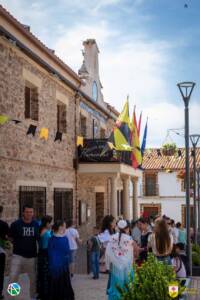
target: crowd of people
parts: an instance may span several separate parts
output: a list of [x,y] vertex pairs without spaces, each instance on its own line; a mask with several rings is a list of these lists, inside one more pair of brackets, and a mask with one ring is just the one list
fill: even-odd
[[[71,220],[67,222],[59,220],[52,224],[52,216],[44,216],[40,221],[34,220],[34,208],[28,205],[23,206],[22,218],[12,223],[10,228],[7,223],[0,219],[0,299],[4,298],[3,293],[4,273],[5,269],[6,255],[5,251],[11,241],[13,245],[13,251],[10,266],[9,283],[18,282],[18,278],[21,273],[27,273],[30,281],[30,294],[32,300],[36,299],[45,300],[74,300],[74,292],[71,283],[71,279],[74,274],[74,265],[78,244],[82,244],[78,232],[74,227]],[[0,215],[3,211],[3,207],[0,205]]]
[[[78,245],[82,243],[77,230],[73,225],[72,221],[65,222],[61,220],[52,224],[52,216],[44,216],[39,222],[34,219],[34,209],[28,205],[23,206],[22,217],[16,221],[12,223],[10,227],[1,218],[3,207],[0,205],[0,299],[3,299],[3,290],[4,274],[6,258],[6,249],[11,241],[13,245],[13,251],[10,266],[9,282],[17,282],[20,274],[24,272],[28,274],[30,282],[30,294],[32,299],[51,300],[71,300],[75,299],[71,279],[73,278],[75,270],[75,263]],[[148,217],[143,216],[134,222],[130,222],[121,218],[117,221],[112,215],[108,215],[103,218],[101,229],[94,227],[94,233],[87,242],[90,262],[90,267],[92,274],[94,280],[98,280],[101,273],[108,273],[107,295],[109,300],[118,299],[119,296],[117,286],[123,287],[131,275],[134,281],[133,267],[133,263],[140,265],[147,259],[148,252],[152,252],[159,261],[171,265],[174,269],[178,277],[186,277],[188,270],[188,264],[185,252],[186,238],[186,233],[180,222],[176,224],[173,220],[166,216]]]
[[112,215],[108,215],[103,220],[102,227],[99,233],[95,227],[95,235],[91,237],[89,243],[89,248],[91,256],[91,268],[94,279],[99,279],[99,272],[108,273],[107,295],[109,300],[113,300],[120,299],[117,287],[124,286],[131,275],[134,281],[133,267],[132,269],[133,263],[140,265],[147,260],[148,252],[152,252],[157,259],[161,262],[171,265],[176,273],[177,277],[186,277],[188,272],[188,263],[185,251],[186,239],[186,233],[184,228],[182,228],[181,223],[175,224],[175,221],[166,216],[146,217],[141,217],[136,221],[131,223],[127,220],[119,219],[117,222]]

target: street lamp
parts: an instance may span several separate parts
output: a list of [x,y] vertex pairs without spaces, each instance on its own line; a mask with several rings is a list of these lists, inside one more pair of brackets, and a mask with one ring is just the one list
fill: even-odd
[[200,234],[200,168],[198,168],[197,171],[197,191],[198,207],[198,231]]
[[199,141],[200,137],[200,135],[198,134],[193,134],[189,136],[193,147],[193,200],[194,214],[193,212],[194,220],[194,241],[196,245],[197,243],[197,218],[196,201],[196,147]]
[[189,102],[192,92],[194,88],[195,84],[194,82],[183,82],[177,84],[183,99],[185,107],[185,153],[186,151],[185,159],[186,179],[186,183],[185,181],[186,187],[186,220],[187,240],[187,254],[189,262],[189,270],[190,276],[192,273],[192,261],[191,250],[190,229],[190,172],[189,167],[190,169],[189,158]]

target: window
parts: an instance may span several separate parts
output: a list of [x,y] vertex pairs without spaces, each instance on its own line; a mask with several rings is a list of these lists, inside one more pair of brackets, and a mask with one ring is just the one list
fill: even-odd
[[66,133],[67,129],[67,121],[66,116],[67,118],[67,112],[66,105],[61,102],[58,101],[57,104],[57,131],[62,133]]
[[38,121],[39,117],[39,109],[38,92],[38,88],[36,87],[34,87],[30,84],[29,86],[28,82],[25,86],[25,92],[24,90],[25,96],[25,118],[31,119],[37,121]]
[[55,188],[54,191],[54,220],[66,220],[64,221],[72,220],[73,218],[73,190],[71,189]]
[[80,135],[84,137],[86,137],[87,133],[87,126],[86,128],[87,124],[87,121],[86,116],[85,118],[82,114],[80,117]]
[[35,216],[37,219],[41,219],[42,217],[46,215],[46,188],[44,187],[24,186],[20,186],[19,191],[19,201],[20,213],[20,217],[22,214],[23,206],[27,204],[33,206],[34,210]]
[[106,130],[103,128],[101,128],[100,131],[100,138],[103,139],[106,137]]
[[157,176],[157,174],[145,174],[145,196],[157,196],[158,194]]
[[95,102],[98,100],[98,89],[96,81],[94,81],[92,87],[92,97]]

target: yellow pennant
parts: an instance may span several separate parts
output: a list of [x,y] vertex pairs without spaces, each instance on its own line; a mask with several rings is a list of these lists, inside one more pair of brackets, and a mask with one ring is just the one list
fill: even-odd
[[41,128],[39,137],[41,138],[39,139],[43,139],[47,140],[48,138],[48,129],[46,128]]
[[9,117],[5,115],[0,115],[0,125],[2,125],[9,121]]
[[83,148],[83,137],[81,136],[77,136],[77,146],[81,145]]

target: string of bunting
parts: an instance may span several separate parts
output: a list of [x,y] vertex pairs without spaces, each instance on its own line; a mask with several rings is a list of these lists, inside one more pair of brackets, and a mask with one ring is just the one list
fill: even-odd
[[[16,119],[12,119],[12,118],[6,115],[0,115],[0,125],[3,125],[9,122],[14,122],[16,125],[24,122],[21,121]],[[49,129],[45,127],[42,127],[39,131],[39,138],[44,140],[47,141],[49,136]],[[31,135],[34,137],[35,137],[37,129],[37,126],[32,124],[30,124],[26,133],[27,135]],[[57,131],[55,137],[54,142],[59,141],[61,142],[62,140],[62,132]],[[77,146],[83,146],[83,140],[84,140],[82,136],[77,136]]]

